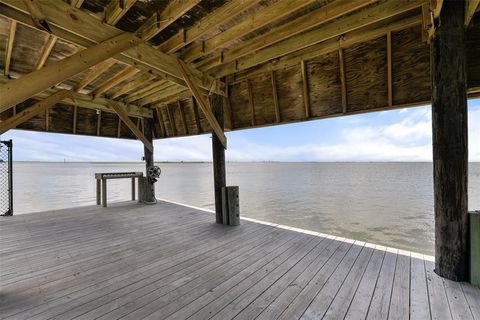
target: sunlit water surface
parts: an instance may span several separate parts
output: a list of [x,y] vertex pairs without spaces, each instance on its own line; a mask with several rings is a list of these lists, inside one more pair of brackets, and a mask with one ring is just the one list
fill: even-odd
[[[434,237],[432,163],[227,163],[227,184],[240,186],[241,215],[268,221],[425,253],[433,255]],[[14,166],[14,191],[15,215],[54,209],[95,204],[95,172],[141,171],[145,168],[140,164],[43,163],[28,163],[16,162]],[[205,208],[214,209],[212,163],[181,163],[177,164],[161,164],[162,175],[156,187],[157,197]],[[469,167],[469,206],[471,210],[480,208],[480,163],[471,163]],[[121,179],[108,181],[108,197],[110,202],[130,200],[130,184],[128,180]]]

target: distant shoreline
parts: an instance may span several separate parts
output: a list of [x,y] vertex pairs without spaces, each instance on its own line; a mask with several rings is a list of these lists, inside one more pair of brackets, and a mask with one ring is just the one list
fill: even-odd
[[[362,163],[429,163],[433,163],[430,161],[225,161],[228,163],[293,163],[337,163],[341,164]],[[137,162],[121,161],[117,162],[113,162],[79,161],[46,161],[24,160],[17,160],[13,163],[68,163],[91,164],[144,164],[144,161]],[[155,161],[156,164],[200,164],[207,163],[211,164],[213,161]],[[480,163],[479,161],[469,161],[469,163]]]

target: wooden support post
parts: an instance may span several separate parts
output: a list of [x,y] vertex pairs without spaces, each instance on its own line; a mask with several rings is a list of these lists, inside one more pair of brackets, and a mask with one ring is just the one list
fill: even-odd
[[101,204],[101,185],[102,181],[100,179],[96,179],[96,204],[99,205]]
[[107,180],[105,179],[101,179],[102,183],[102,192],[101,190],[102,196],[102,205],[103,207],[107,207]]
[[468,263],[469,259],[468,250],[468,218],[467,214],[468,204],[467,189],[468,151],[466,71],[466,33],[464,25],[464,15],[465,5],[464,1],[444,1],[443,8],[440,13],[440,23],[431,41],[432,107],[432,126],[434,197],[435,225],[435,272],[442,277],[456,281],[465,281],[468,277]]
[[[151,149],[144,146],[144,158],[146,169],[148,175],[148,168],[154,165],[153,139],[153,130],[154,124],[152,118],[148,118],[150,119],[145,119],[145,136],[152,146]],[[144,198],[146,202],[155,202],[155,197],[154,184],[147,176],[147,184],[144,190]]]
[[49,129],[49,110],[48,107],[45,111],[45,131],[47,131],[48,133]]
[[[214,184],[215,206],[216,222],[222,224],[223,220],[222,193],[222,188],[226,186],[225,159],[225,149],[221,141],[214,131],[212,134],[212,140],[213,162]],[[213,94],[210,98],[211,107],[216,120],[223,130],[224,123],[223,104],[223,98],[217,94]]]
[[76,134],[77,128],[77,118],[78,108],[75,104],[73,111],[73,134]]
[[135,177],[131,178],[131,191],[132,201],[136,200],[135,199],[135,178],[133,178]]
[[198,134],[202,133],[203,130],[202,129],[199,117],[198,108],[198,107],[193,96],[192,97],[192,103],[194,115],[196,125]]
[[178,106],[181,116],[182,124],[184,128],[185,135],[187,135],[189,134],[188,127],[186,120],[185,113],[181,103],[179,99],[177,102]]
[[99,136],[100,136],[101,128],[101,111],[97,111],[97,126],[96,135]]
[[176,136],[177,134],[175,119],[174,118],[170,105],[166,105],[166,108],[168,116],[172,131],[172,136]]

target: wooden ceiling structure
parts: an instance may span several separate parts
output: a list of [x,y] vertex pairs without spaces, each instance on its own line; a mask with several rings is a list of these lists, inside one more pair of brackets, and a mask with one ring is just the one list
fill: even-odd
[[[408,0],[181,0],[159,1],[133,0],[30,0],[0,0],[0,64],[3,74],[0,79],[0,134],[12,128],[50,132],[143,140],[144,120],[154,118],[154,139],[203,134],[213,132],[223,134],[208,105],[207,95],[214,94],[223,96],[225,131],[244,129],[427,104],[431,101],[430,51],[429,38],[435,29],[433,17],[438,13],[442,1]],[[472,96],[480,94],[480,45],[479,0],[469,0],[466,5],[468,94]]]

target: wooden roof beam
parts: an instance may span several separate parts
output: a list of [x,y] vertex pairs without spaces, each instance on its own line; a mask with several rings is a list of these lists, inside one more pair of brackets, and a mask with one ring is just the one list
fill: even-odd
[[81,51],[67,58],[56,61],[41,69],[32,72],[20,78],[0,86],[0,95],[2,98],[0,101],[0,112],[4,111],[10,107],[23,101],[83,71],[127,49],[138,44],[141,40],[137,37],[128,33],[120,34],[120,35],[89,48]]
[[155,76],[149,73],[143,73],[141,76],[130,82],[126,84],[117,90],[115,92],[110,98],[114,99],[124,94],[128,93],[142,85],[147,82],[155,78]]
[[256,0],[233,0],[223,5],[196,23],[196,24],[189,28],[178,31],[175,35],[171,37],[158,47],[162,51],[172,53],[191,43],[219,26],[225,22],[231,19],[259,2]]
[[47,97],[39,102],[6,120],[2,122],[0,130],[0,134],[4,133],[11,129],[12,129],[25,122],[56,104],[58,102],[66,98],[71,96],[71,92],[67,90],[61,90]]
[[114,64],[115,64],[115,60],[112,59],[108,59],[92,67],[85,75],[80,82],[77,83],[73,89],[74,91],[78,92],[96,79],[102,74],[106,71]]
[[[379,23],[344,34],[342,37],[328,40],[289,54],[263,64],[250,72],[235,75],[235,83],[243,81],[247,78],[262,74],[268,72],[297,65],[302,60],[308,60],[326,54],[337,51],[341,48],[346,48],[355,44],[375,39],[384,36],[390,31],[392,32],[402,30],[414,26],[418,26],[422,23],[422,19],[420,15],[415,15],[411,17],[397,21],[388,21]],[[230,72],[234,72],[234,66],[230,65]]]
[[137,33],[143,40],[147,41],[155,36],[185,14],[202,0],[172,0],[163,11],[153,14],[140,28]]
[[9,75],[11,59],[12,51],[15,37],[16,29],[16,21],[11,19],[10,24],[9,31],[7,41],[5,52],[5,54],[4,75],[7,76]]
[[109,24],[110,25],[115,25],[128,11],[136,2],[138,0],[111,0],[109,4],[106,6],[105,13],[105,23]]
[[93,90],[92,94],[96,96],[97,96],[105,92],[116,85],[129,78],[138,72],[138,70],[131,66],[128,66],[116,74],[102,82],[98,87]]
[[227,146],[227,140],[222,128],[219,124],[214,116],[210,107],[205,100],[203,96],[198,89],[195,83],[192,81],[184,62],[178,58],[179,69],[180,69],[189,88],[198,103],[214,132],[226,150]]
[[294,12],[307,6],[314,2],[314,0],[281,0],[261,10],[257,11],[244,20],[209,39],[205,40],[202,44],[196,44],[189,47],[180,56],[185,62],[190,62],[200,57],[210,53],[245,35],[261,28],[273,22],[283,18]]
[[42,51],[36,62],[34,69],[35,70],[37,70],[43,67],[51,52],[58,38],[56,36],[50,35],[49,36],[42,50]]
[[464,24],[466,28],[467,27],[470,25],[471,20],[473,16],[480,6],[480,0],[466,0],[465,3],[465,20]]
[[349,0],[337,0],[326,5],[275,28],[259,36],[243,42],[240,46],[222,51],[222,57],[221,62],[217,55],[210,58],[205,59],[197,65],[203,71],[208,70],[223,63],[227,63],[235,60],[286,39],[333,20],[353,11],[358,10],[379,1],[377,0],[359,0],[355,1]]
[[85,0],[71,0],[71,1],[70,5],[75,8],[80,8],[82,5],[84,1]]
[[254,54],[243,57],[237,60],[234,66],[226,64],[213,69],[211,72],[218,78],[225,76],[234,72],[247,69],[267,62],[323,42],[372,24],[379,22],[397,15],[419,7],[424,3],[422,0],[413,0],[408,2],[393,0],[387,0],[374,6],[370,6],[364,9],[342,18],[340,18],[320,28],[307,31],[295,37],[289,38],[273,45],[260,50]]
[[[34,2],[42,11],[50,26],[53,34],[62,39],[81,47],[90,47],[118,35],[123,32],[115,27],[102,23],[98,18],[78,9],[73,8],[63,1],[37,0],[30,0],[30,2]],[[187,86],[179,70],[176,57],[164,53],[145,43],[141,43],[135,48],[129,49],[115,56],[116,59],[133,66],[145,72],[151,72],[161,78],[186,87]],[[27,25],[34,26],[27,9],[25,5],[22,1],[12,0],[0,0],[0,9],[3,15],[21,22]],[[193,77],[193,80],[203,93],[209,92],[213,82],[218,81],[212,77],[205,75],[191,66],[188,66]],[[215,87],[215,93],[225,96],[225,86],[223,83]]]
[[148,86],[128,95],[124,100],[125,101],[129,103],[136,101],[152,94],[161,90],[163,90],[172,86],[176,85],[172,83],[164,80],[160,80],[148,85]]
[[109,104],[109,105],[117,114],[122,121],[132,132],[138,139],[142,141],[145,147],[152,152],[153,152],[153,145],[138,128],[132,121],[124,110],[123,108],[122,108],[114,102],[110,103]]
[[137,102],[138,105],[143,106],[150,104],[155,103],[173,95],[180,93],[188,89],[185,88],[181,86],[175,85],[169,87],[162,90],[160,90],[150,95],[143,98]]
[[[106,105],[113,100],[101,97],[93,97],[89,95],[84,94],[75,92],[72,91],[73,100],[69,98],[62,99],[62,103],[69,105],[78,106],[85,108],[104,111],[109,112],[115,112]],[[131,116],[137,117],[152,118],[152,112],[150,109],[131,104],[125,104],[121,102],[116,103],[125,109],[127,113]],[[35,95],[32,98],[37,100],[44,99],[50,95],[55,93],[59,89],[48,89],[44,91]],[[0,84],[5,84],[12,81],[14,81],[5,77],[0,77]]]

